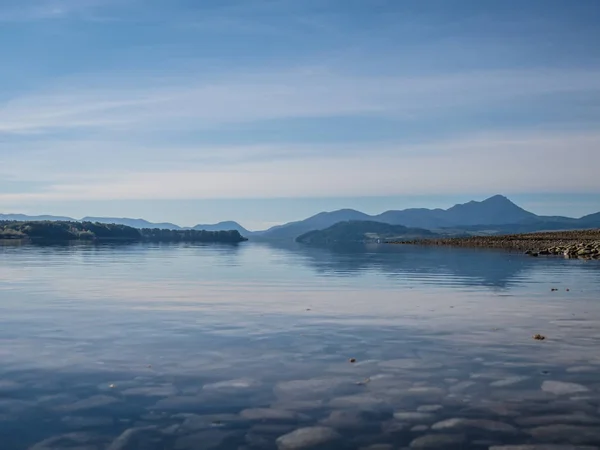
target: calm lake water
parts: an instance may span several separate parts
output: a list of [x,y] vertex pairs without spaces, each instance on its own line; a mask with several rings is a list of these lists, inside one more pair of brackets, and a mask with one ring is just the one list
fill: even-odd
[[[563,444],[555,446],[505,448],[544,449],[596,448],[600,443],[600,262],[531,257],[506,252],[385,245],[342,249],[317,249],[246,242],[236,246],[208,245],[130,245],[0,246],[0,449],[297,449],[395,449],[408,448],[485,449],[503,445]],[[547,336],[542,342],[531,338],[536,332]]]

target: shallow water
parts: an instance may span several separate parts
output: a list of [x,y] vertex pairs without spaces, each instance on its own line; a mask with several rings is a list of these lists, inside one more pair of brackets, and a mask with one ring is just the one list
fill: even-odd
[[[0,246],[0,449],[169,449],[406,448],[485,449],[503,445],[563,444],[549,449],[589,448],[600,443],[600,262],[530,257],[496,251],[382,245],[339,249],[317,249],[249,243],[233,246],[211,245],[130,245]],[[531,339],[536,332],[547,336],[543,342]]]

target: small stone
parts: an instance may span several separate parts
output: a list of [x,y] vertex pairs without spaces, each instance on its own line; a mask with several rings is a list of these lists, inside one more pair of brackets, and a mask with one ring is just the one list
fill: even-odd
[[279,437],[276,441],[279,450],[291,450],[302,449],[326,444],[341,439],[341,435],[331,428],[327,427],[316,426],[314,427],[301,428],[285,435]]
[[582,385],[574,383],[548,380],[543,382],[541,388],[543,391],[552,393],[556,395],[563,395],[579,393],[583,392],[587,392],[590,390]]

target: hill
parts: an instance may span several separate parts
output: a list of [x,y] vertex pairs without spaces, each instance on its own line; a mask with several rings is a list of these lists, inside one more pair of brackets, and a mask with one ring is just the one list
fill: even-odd
[[234,230],[245,236],[251,235],[253,233],[246,229],[238,223],[234,221],[225,221],[215,224],[199,224],[191,228],[195,230],[218,231],[225,231]]
[[68,217],[47,215],[31,216],[23,214],[0,214],[0,221],[67,221],[72,222],[76,221],[75,219]]
[[287,240],[292,240],[301,235],[310,231],[323,229],[331,226],[339,222],[352,221],[366,221],[371,220],[371,216],[355,210],[349,209],[343,209],[338,211],[328,212],[322,212],[318,214],[301,221],[292,222],[282,225],[276,226],[264,231],[253,233],[257,237],[272,240],[276,239]]
[[102,217],[85,217],[80,221],[85,222],[90,222],[108,224],[112,224],[123,225],[139,229],[147,228],[150,229],[158,229],[181,230],[180,226],[170,223],[155,223],[147,221],[143,219],[120,218]]
[[439,235],[428,230],[419,228],[410,228],[400,225],[393,225],[379,222],[369,221],[346,221],[339,222],[323,230],[319,230],[311,231],[300,236],[295,240],[300,243],[315,245],[327,245],[339,243],[349,243],[368,242],[424,238],[432,238]]
[[177,242],[220,242],[235,243],[247,240],[234,230],[230,231],[167,230],[163,229],[140,229],[118,224],[105,224],[96,222],[44,221],[0,221],[0,239],[21,240],[36,240],[57,242],[82,240],[91,241],[144,241]]

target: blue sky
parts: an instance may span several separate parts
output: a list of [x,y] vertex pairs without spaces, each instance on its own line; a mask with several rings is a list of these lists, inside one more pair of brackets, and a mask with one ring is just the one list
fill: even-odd
[[600,4],[597,0],[559,1],[406,0],[1,0],[0,13],[0,212],[48,213],[78,217],[89,215],[140,217],[189,225],[233,219],[254,230],[327,210],[351,206],[371,213],[414,206],[440,207],[501,192],[536,213],[578,216],[600,210],[600,18]]

